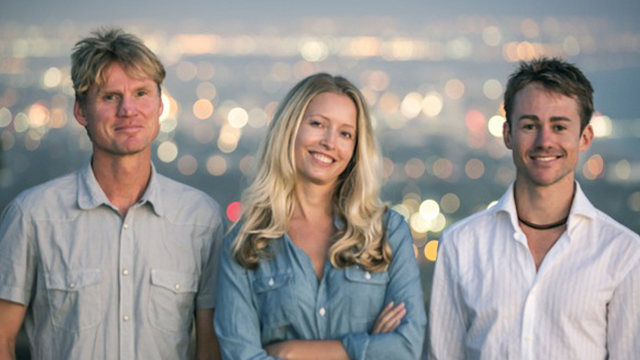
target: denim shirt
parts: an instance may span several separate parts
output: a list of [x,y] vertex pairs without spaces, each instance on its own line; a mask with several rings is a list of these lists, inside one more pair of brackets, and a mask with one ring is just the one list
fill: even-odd
[[[260,261],[260,266],[254,270],[247,270],[230,257],[230,246],[241,227],[237,226],[225,239],[220,261],[215,322],[215,329],[224,359],[272,359],[263,348],[267,345],[291,339],[310,340],[332,339],[341,340],[351,359],[416,359],[420,357],[426,324],[426,320],[421,283],[410,230],[402,217],[394,211],[388,211],[384,218],[386,232],[393,255],[393,260],[386,272],[368,272],[356,265],[341,269],[333,267],[327,259],[322,278],[319,282],[310,258],[294,244],[287,234],[271,242],[274,257]],[[396,304],[404,302],[407,313],[395,331],[383,334],[370,334],[377,317],[385,305],[392,301]]]

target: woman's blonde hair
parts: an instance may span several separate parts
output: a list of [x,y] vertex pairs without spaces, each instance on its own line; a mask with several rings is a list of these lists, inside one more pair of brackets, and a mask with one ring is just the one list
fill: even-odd
[[370,271],[385,271],[393,258],[385,234],[382,218],[388,207],[379,201],[381,169],[381,163],[368,109],[362,94],[353,84],[344,78],[319,72],[302,80],[288,93],[278,108],[271,123],[258,157],[258,167],[255,179],[242,195],[241,227],[232,245],[232,256],[246,268],[253,269],[259,265],[260,259],[270,258],[269,242],[273,239],[281,237],[286,231],[294,210],[296,173],[294,150],[295,139],[303,116],[312,99],[320,93],[332,93],[348,96],[355,104],[357,111],[357,129],[356,142],[352,159],[337,181],[333,202],[333,211],[345,225],[336,233],[329,251],[329,258],[332,265],[338,268],[358,264]]

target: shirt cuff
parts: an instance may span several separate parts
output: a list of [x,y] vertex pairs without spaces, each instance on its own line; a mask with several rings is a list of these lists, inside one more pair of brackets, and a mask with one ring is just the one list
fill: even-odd
[[369,334],[365,332],[359,333],[351,333],[342,338],[342,342],[349,356],[353,360],[365,360],[370,339]]
[[201,295],[196,298],[195,306],[196,310],[203,310],[214,309],[215,307],[215,296],[211,295]]
[[3,300],[18,303],[28,307],[29,299],[28,292],[20,288],[8,286],[9,285],[0,284],[0,299]]

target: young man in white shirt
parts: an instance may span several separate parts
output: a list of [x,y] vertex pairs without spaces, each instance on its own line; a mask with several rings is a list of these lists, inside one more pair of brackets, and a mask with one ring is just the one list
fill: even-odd
[[505,146],[512,150],[516,173],[515,181],[496,205],[455,224],[443,233],[433,282],[429,322],[430,336],[429,359],[634,359],[640,355],[640,237],[595,208],[587,199],[574,177],[579,154],[589,148],[593,139],[593,130],[589,122],[593,112],[593,91],[590,83],[578,68],[561,60],[543,58],[524,63],[509,79],[504,101],[507,120],[503,130]]

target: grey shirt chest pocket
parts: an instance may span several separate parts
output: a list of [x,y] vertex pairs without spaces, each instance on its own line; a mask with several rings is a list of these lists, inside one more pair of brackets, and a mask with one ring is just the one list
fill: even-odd
[[151,286],[149,304],[149,320],[152,325],[164,331],[171,332],[185,332],[191,327],[195,305],[195,296],[197,292],[197,278],[195,274],[178,272],[156,269],[151,270]]
[[78,270],[52,271],[44,274],[50,308],[50,315],[54,326],[69,331],[77,331],[89,328],[97,325],[101,322],[104,315],[101,297],[101,274],[100,269],[82,269]]
[[390,280],[388,272],[370,272],[354,265],[345,269],[345,274],[347,290],[345,294],[349,302],[350,312],[351,316],[355,318],[373,320],[376,318],[384,306],[385,297],[387,286]]
[[260,321],[263,328],[269,328],[276,327],[291,323],[292,316],[294,316],[296,308],[296,303],[292,289],[293,285],[293,273],[287,272],[274,273],[270,274],[266,273],[259,273],[252,279],[252,284],[259,310]]

